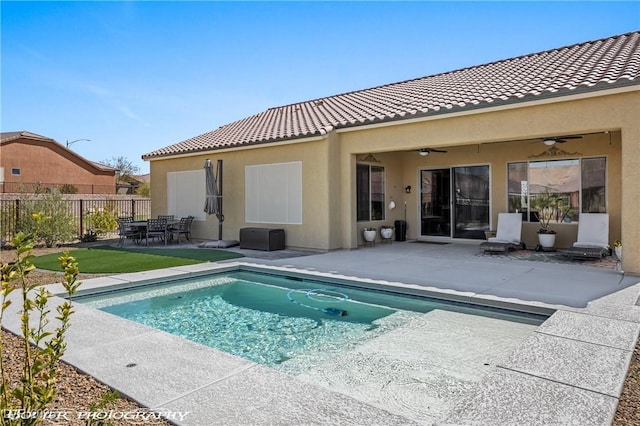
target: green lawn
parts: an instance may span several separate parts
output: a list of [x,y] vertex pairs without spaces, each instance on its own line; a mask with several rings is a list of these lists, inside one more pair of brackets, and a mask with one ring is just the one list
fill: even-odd
[[[222,250],[202,249],[160,249],[156,248],[144,249],[128,249],[124,250],[106,246],[101,246],[93,248],[79,249],[70,251],[71,255],[78,260],[80,273],[93,274],[137,272],[207,262],[212,262],[242,257],[241,254]],[[58,259],[63,251],[33,258],[33,263],[37,268],[55,271],[62,271]]]

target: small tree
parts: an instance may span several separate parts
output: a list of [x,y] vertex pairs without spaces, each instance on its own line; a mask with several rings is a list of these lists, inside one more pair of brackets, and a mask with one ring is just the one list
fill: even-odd
[[119,170],[116,173],[116,180],[121,180],[128,181],[129,178],[139,172],[139,167],[134,164],[125,157],[122,156],[118,157],[113,157],[110,159],[104,160],[103,163]]
[[[51,247],[58,242],[64,242],[73,240],[77,236],[73,216],[69,210],[68,205],[59,193],[55,191],[51,193],[26,195],[21,201],[21,209],[20,220],[17,226],[17,230],[23,232],[28,235],[32,235],[36,234],[44,242],[47,247]],[[38,224],[34,218],[38,211],[50,218]]]
[[571,213],[571,209],[561,194],[551,192],[550,190],[536,195],[532,202],[533,207],[537,210],[535,214],[539,221],[541,227],[538,233],[547,234],[555,234],[556,232],[550,228],[551,222],[558,223],[562,222],[567,215]]
[[[73,312],[71,299],[80,284],[76,282],[79,271],[77,261],[67,253],[59,258],[65,274],[64,287],[70,299],[56,307],[58,326],[53,331],[48,330],[50,310],[47,304],[51,294],[45,287],[30,283],[27,279],[29,272],[36,268],[30,261],[38,229],[51,219],[38,212],[34,217],[36,228],[33,234],[19,232],[12,240],[17,252],[17,262],[1,266],[0,311],[0,324],[7,308],[13,301],[8,297],[16,288],[21,293],[22,309],[19,313],[21,320],[21,332],[24,364],[19,382],[15,385],[9,380],[3,357],[0,357],[0,411],[3,415],[0,421],[4,425],[36,425],[42,423],[43,419],[40,414],[53,400],[56,394],[56,379],[58,362],[63,355],[66,348],[65,336],[70,324],[70,318]],[[4,341],[0,332],[0,354],[4,349]],[[23,413],[13,419],[10,413]]]
[[118,227],[117,216],[108,205],[101,208],[94,208],[89,212],[87,213],[86,220],[88,233],[83,236],[83,241],[87,241],[93,239],[93,242],[98,237],[114,230]]
[[135,189],[135,194],[138,195],[146,197],[150,197],[151,188],[149,182],[145,182],[141,184]]

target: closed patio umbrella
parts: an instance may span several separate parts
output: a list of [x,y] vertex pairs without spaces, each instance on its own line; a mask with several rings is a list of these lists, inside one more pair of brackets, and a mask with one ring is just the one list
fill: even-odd
[[219,235],[218,239],[222,241],[222,223],[224,220],[224,216],[222,212],[222,160],[218,160],[218,164],[216,174],[218,176],[214,176],[213,167],[211,161],[207,159],[204,164],[206,184],[206,196],[204,210],[208,215],[215,214],[219,221]]

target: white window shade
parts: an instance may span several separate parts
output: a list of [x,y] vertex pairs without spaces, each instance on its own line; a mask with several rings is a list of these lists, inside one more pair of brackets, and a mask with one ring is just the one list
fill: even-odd
[[250,166],[245,166],[245,221],[250,223],[302,224],[302,162],[291,162]]
[[171,172],[167,174],[167,214],[173,214],[176,218],[185,217],[190,215],[199,220],[206,220],[206,215],[204,208],[206,193],[205,173],[203,168],[203,170],[176,172]]

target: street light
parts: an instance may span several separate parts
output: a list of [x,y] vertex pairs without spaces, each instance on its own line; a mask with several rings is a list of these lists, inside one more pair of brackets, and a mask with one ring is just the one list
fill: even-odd
[[75,139],[77,140],[69,141],[67,139],[66,144],[67,149],[68,147],[77,142],[84,141],[92,141],[89,139]]

